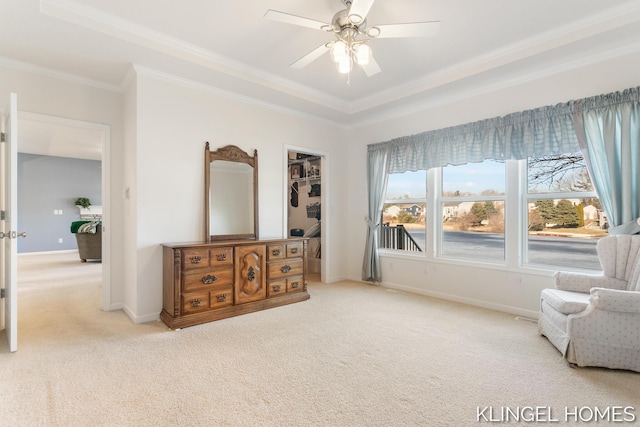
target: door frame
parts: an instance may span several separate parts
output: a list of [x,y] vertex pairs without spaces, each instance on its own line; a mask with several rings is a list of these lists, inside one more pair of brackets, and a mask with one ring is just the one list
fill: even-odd
[[45,114],[22,111],[18,110],[18,121],[22,119],[49,124],[54,124],[62,126],[70,126],[77,127],[99,132],[101,136],[102,147],[101,152],[101,181],[102,203],[102,287],[101,308],[105,311],[116,309],[111,303],[111,238],[110,234],[111,220],[110,207],[111,203],[110,166],[110,146],[111,138],[110,133],[111,129],[110,125],[68,118]]
[[288,155],[289,151],[321,157],[321,164],[322,168],[321,173],[321,196],[320,200],[321,206],[321,265],[321,282],[329,282],[329,270],[330,261],[327,255],[328,248],[330,244],[330,221],[328,203],[330,191],[329,180],[330,182],[330,176],[328,172],[330,161],[328,152],[319,150],[285,144],[283,154],[283,196],[283,238],[288,238],[288,198],[289,188],[288,165]]

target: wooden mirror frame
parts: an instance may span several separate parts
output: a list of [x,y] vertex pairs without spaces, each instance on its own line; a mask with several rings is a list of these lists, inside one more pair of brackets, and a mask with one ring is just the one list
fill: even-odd
[[[259,222],[258,209],[258,154],[256,149],[252,156],[235,145],[228,145],[214,151],[210,151],[209,142],[206,142],[205,151],[205,241],[209,242],[225,240],[256,240],[258,237],[258,226]],[[247,164],[253,168],[253,215],[254,229],[253,233],[244,234],[210,235],[210,201],[211,179],[211,161],[220,160]]]

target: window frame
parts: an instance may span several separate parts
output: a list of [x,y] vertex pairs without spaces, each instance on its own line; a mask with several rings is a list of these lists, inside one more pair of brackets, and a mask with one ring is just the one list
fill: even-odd
[[528,201],[532,198],[537,200],[551,194],[555,198],[574,198],[597,197],[596,192],[565,193],[528,193],[527,160],[505,160],[505,194],[500,196],[493,195],[489,196],[453,197],[456,201],[467,197],[472,201],[504,199],[504,228],[505,246],[504,261],[495,262],[491,261],[466,259],[442,254],[442,222],[434,219],[443,217],[443,207],[442,186],[443,182],[442,167],[432,168],[426,171],[426,196],[425,247],[423,252],[414,252],[379,248],[381,256],[410,259],[420,259],[425,261],[459,265],[466,265],[482,268],[512,271],[526,271],[532,274],[541,274],[546,276],[556,270],[587,272],[593,273],[599,271],[598,267],[589,269],[547,264],[528,263]]

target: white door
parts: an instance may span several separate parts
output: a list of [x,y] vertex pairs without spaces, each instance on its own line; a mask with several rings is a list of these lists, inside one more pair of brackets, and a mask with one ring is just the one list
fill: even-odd
[[[4,312],[4,325],[11,352],[15,352],[17,348],[17,239],[18,235],[17,231],[17,94],[11,93],[9,105],[3,117],[2,124],[2,157],[0,179],[0,209],[1,213],[0,222],[0,263],[2,287],[4,294],[3,306]],[[23,237],[25,233],[20,233]]]

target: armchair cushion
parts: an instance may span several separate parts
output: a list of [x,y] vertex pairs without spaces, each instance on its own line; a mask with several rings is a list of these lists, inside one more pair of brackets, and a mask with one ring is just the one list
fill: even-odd
[[601,288],[592,288],[590,295],[590,299],[591,303],[596,309],[626,313],[636,313],[640,314],[640,292],[605,289]]
[[553,289],[543,289],[541,296],[542,300],[559,312],[565,315],[579,313],[585,310],[589,303],[590,294],[584,293]]
[[552,279],[556,289],[568,291],[580,292],[588,294],[592,288],[596,287],[623,290],[627,289],[628,283],[624,280],[605,276],[601,274],[598,275],[574,272],[555,272]]
[[597,250],[604,276],[617,278],[623,280],[628,281],[635,266],[640,248],[640,237],[631,235],[617,235],[600,239],[597,244]]

